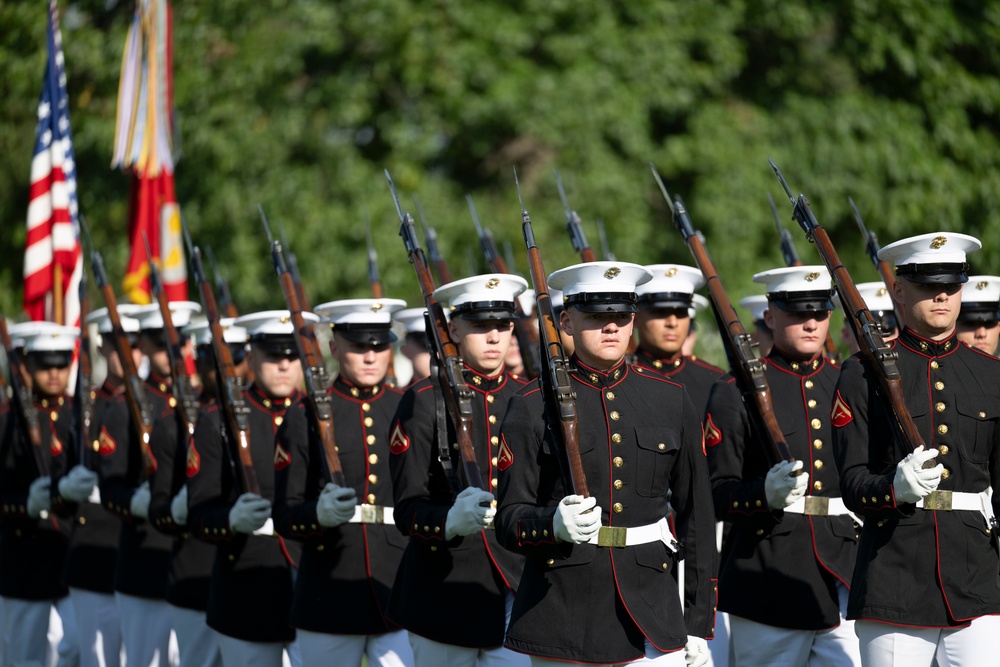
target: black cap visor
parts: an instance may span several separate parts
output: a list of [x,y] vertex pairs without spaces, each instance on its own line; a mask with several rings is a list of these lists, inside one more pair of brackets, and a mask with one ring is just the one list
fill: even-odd
[[275,356],[294,357],[298,355],[295,337],[293,334],[260,334],[251,337],[250,341],[252,348]]
[[480,302],[467,302],[454,307],[450,314],[453,318],[458,317],[463,319],[477,321],[490,320],[512,320],[515,316],[515,304],[511,301],[482,301]]
[[332,324],[331,328],[334,333],[352,342],[372,346],[380,346],[395,342],[397,338],[388,325],[354,324]]
[[898,266],[896,270],[897,276],[905,278],[911,282],[923,284],[951,284],[966,283],[968,279],[968,271],[969,267],[967,263],[935,263],[931,264],[910,264]]
[[997,321],[1000,314],[1000,304],[993,302],[967,302],[962,304],[960,312],[958,316],[958,321],[971,323],[986,324],[992,323]]
[[691,294],[685,293],[668,292],[666,293],[651,293],[638,296],[638,305],[642,308],[688,308],[692,307],[693,299]]
[[73,352],[69,351],[38,351],[27,353],[26,358],[29,363],[36,367],[44,369],[55,368],[64,368],[69,367],[72,362]]
[[834,305],[831,299],[833,290],[821,290],[819,291],[783,292],[767,293],[769,303],[786,312],[801,313],[830,311],[834,310]]
[[634,292],[626,293],[596,292],[594,293],[579,293],[564,297],[564,306],[573,306],[582,313],[637,313],[637,296]]

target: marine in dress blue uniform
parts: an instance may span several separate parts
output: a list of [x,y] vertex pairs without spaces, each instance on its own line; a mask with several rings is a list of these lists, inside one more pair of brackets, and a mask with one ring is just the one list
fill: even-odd
[[989,664],[1000,652],[1000,559],[997,554],[995,514],[1000,510],[994,489],[1000,482],[1000,366],[995,358],[960,343],[955,333],[962,292],[969,288],[966,255],[981,246],[976,238],[942,231],[909,238],[883,247],[878,257],[895,265],[898,276],[892,293],[904,312],[905,329],[892,345],[907,407],[928,448],[906,454],[893,442],[892,420],[879,397],[875,381],[856,355],[845,362],[837,388],[837,400],[833,412],[835,450],[845,504],[864,518],[848,612],[855,620],[865,666],[910,665],[915,667]]
[[[462,464],[453,427],[432,379],[426,378],[406,391],[394,418],[389,442],[396,526],[409,540],[392,588],[388,617],[409,631],[417,667],[455,666],[526,665],[526,659],[502,647],[506,620],[523,565],[523,558],[500,547],[491,524],[495,511],[493,494],[459,484],[445,466],[459,476]],[[472,393],[473,429],[472,438],[481,475],[495,488],[498,472],[499,428],[511,396],[524,385],[505,370],[503,361],[512,337],[515,297],[528,286],[524,279],[504,273],[466,278],[437,288],[434,295],[450,313],[449,331],[465,362],[463,376]],[[447,422],[444,433],[438,430],[438,414]],[[441,453],[441,436],[448,455]],[[435,612],[427,613],[433,603]]]
[[[881,329],[883,340],[889,341],[898,337],[901,328],[894,311],[894,306],[890,292],[883,282],[878,282],[857,283],[856,287],[872,316]],[[860,348],[846,317],[841,329],[841,341],[846,345],[852,354],[856,354]]]
[[[512,399],[502,429],[497,534],[508,549],[528,556],[507,634],[505,646],[531,656],[533,665],[633,663],[673,665],[706,664],[714,616],[716,556],[714,520],[698,410],[683,387],[640,366],[624,363],[636,305],[636,287],[652,278],[645,267],[620,262],[596,262],[567,268],[550,275],[548,283],[562,292],[565,310],[560,316],[561,327],[576,343],[571,380],[577,399],[579,445],[590,497],[577,496],[564,478],[563,449],[554,438],[537,382],[531,383]],[[687,562],[683,596],[672,576],[682,549]],[[667,523],[668,497],[676,513],[677,537],[672,534]]]
[[56,607],[64,627],[64,640],[58,648],[60,664],[71,665],[79,660],[79,651],[73,614],[62,575],[68,546],[69,524],[52,512],[52,483],[53,460],[72,444],[72,403],[66,395],[73,352],[80,330],[47,322],[31,322],[19,327],[16,335],[23,345],[23,362],[28,372],[41,435],[41,457],[47,470],[41,469],[23,427],[22,418],[9,403],[0,408],[0,543],[0,594],[5,599],[4,634],[6,664],[47,664],[52,649],[47,638],[52,608]]
[[997,356],[1000,339],[1000,289],[1000,276],[977,275],[970,277],[962,292],[962,301],[957,324],[957,334],[960,341],[993,356]]
[[772,465],[751,427],[733,376],[721,379],[713,388],[705,419],[706,443],[717,517],[733,524],[723,550],[719,582],[719,609],[729,613],[735,665],[810,664],[851,665],[859,661],[852,624],[843,620],[856,550],[856,524],[839,496],[839,480],[832,456],[830,416],[839,369],[823,355],[832,304],[831,276],[823,265],[779,268],[754,275],[754,281],[767,285],[768,306],[764,316],[775,342],[764,364],[775,416],[795,461]]
[[[246,329],[250,344],[249,365],[255,379],[244,395],[249,411],[250,453],[261,495],[244,490],[238,474],[240,462],[233,445],[224,435],[227,428],[225,416],[217,404],[203,411],[195,432],[194,447],[200,466],[196,473],[188,477],[188,529],[194,537],[218,545],[211,577],[207,609],[207,623],[218,635],[223,663],[228,667],[281,667],[284,650],[294,665],[301,665],[290,618],[293,590],[293,572],[300,562],[301,544],[274,533],[271,511],[276,491],[276,474],[289,465],[291,454],[309,438],[309,425],[300,390],[302,375],[289,311],[267,311],[241,316],[233,323]],[[319,321],[313,313],[302,313],[308,324]]]
[[330,389],[336,443],[348,488],[326,481],[322,449],[316,440],[296,442],[288,465],[278,473],[279,494],[275,505],[275,526],[279,533],[303,543],[291,613],[304,663],[359,665],[365,655],[368,664],[389,667],[412,666],[413,658],[406,632],[386,617],[391,585],[407,542],[394,526],[388,444],[389,425],[403,393],[384,384],[396,336],[391,332],[392,314],[407,305],[399,299],[346,299],[317,305],[313,310],[332,331],[330,351],[340,370]]
[[404,390],[430,375],[430,352],[426,332],[425,307],[401,309],[393,314],[393,321],[401,325],[404,331],[404,338],[400,351],[409,362],[412,368],[412,374]]

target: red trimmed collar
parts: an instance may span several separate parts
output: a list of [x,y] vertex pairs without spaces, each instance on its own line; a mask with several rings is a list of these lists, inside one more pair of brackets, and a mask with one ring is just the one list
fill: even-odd
[[614,367],[606,370],[601,370],[593,368],[584,363],[574,354],[571,361],[575,367],[573,374],[578,380],[585,384],[598,388],[602,388],[614,386],[620,382],[627,376],[629,367],[624,358],[619,361]]
[[945,356],[952,353],[960,347],[957,337],[957,329],[947,338],[937,341],[921,336],[908,328],[904,328],[898,339],[902,345],[918,354],[929,358]]
[[785,356],[775,348],[772,349],[766,360],[780,370],[793,374],[803,376],[811,375],[822,369],[827,362],[825,355],[821,352],[811,360],[804,361],[792,360]]
[[491,393],[502,387],[508,381],[506,369],[502,369],[497,375],[490,377],[483,374],[477,371],[466,364],[463,364],[463,376],[467,384],[474,390],[484,393]]
[[359,387],[338,375],[331,387],[331,391],[339,394],[346,398],[361,401],[367,401],[374,400],[380,397],[385,393],[385,387],[381,384],[377,384],[370,387]]

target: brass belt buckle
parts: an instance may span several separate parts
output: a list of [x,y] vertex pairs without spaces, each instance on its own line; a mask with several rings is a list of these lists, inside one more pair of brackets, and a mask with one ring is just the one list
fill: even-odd
[[952,491],[948,490],[935,490],[923,498],[923,510],[952,511]]
[[384,510],[382,506],[366,504],[361,504],[361,523],[366,524],[374,524],[383,522]]
[[627,546],[627,528],[623,527],[613,527],[603,526],[599,528],[598,542],[598,546],[604,547],[623,548]]
[[829,497],[806,496],[804,499],[804,508],[803,512],[805,515],[820,516],[828,516],[829,512]]

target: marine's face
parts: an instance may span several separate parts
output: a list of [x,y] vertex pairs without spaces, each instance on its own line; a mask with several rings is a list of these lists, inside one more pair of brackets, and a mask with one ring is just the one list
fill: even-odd
[[359,387],[371,387],[382,382],[386,376],[392,355],[392,347],[390,343],[375,346],[352,341],[338,334],[334,334],[330,344],[331,355],[338,361],[340,375],[349,382]]
[[497,375],[503,371],[505,358],[510,346],[514,324],[512,320],[470,320],[462,318],[454,318],[449,324],[449,331],[453,340],[457,341],[464,362],[478,372],[489,377]]
[[560,324],[564,332],[572,336],[577,357],[586,365],[599,370],[610,369],[619,363],[624,357],[633,332],[634,315],[630,313],[585,313],[572,306],[561,312]]
[[680,307],[670,308],[641,307],[635,318],[635,328],[638,334],[639,346],[656,356],[670,358],[681,353],[690,329],[691,321],[688,309]]
[[893,297],[902,308],[907,326],[919,335],[932,340],[940,340],[948,337],[955,329],[961,306],[962,283],[931,284],[917,283],[902,278],[895,281],[893,288]]
[[772,330],[773,344],[782,354],[792,359],[801,360],[812,359],[822,351],[829,327],[829,311],[789,312],[771,305],[765,313],[765,322]]
[[29,360],[27,364],[28,370],[31,377],[32,387],[37,395],[44,398],[56,397],[64,394],[68,387],[70,372],[70,367],[42,365]]
[[978,349],[987,354],[995,356],[1000,342],[1000,328],[997,321],[985,322],[967,322],[961,321],[957,322],[957,338],[971,347]]
[[274,354],[252,345],[248,359],[254,375],[254,382],[273,398],[279,399],[288,398],[303,382],[301,363],[296,354],[286,355]]

